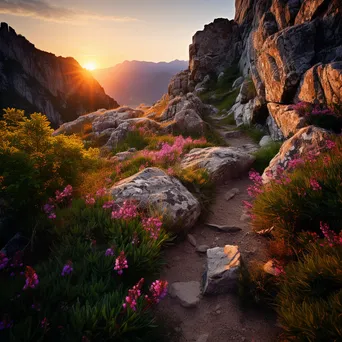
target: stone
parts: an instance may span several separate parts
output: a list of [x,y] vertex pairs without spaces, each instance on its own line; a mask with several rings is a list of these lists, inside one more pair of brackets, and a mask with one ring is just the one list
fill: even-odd
[[241,76],[235,80],[232,85],[232,89],[234,89],[239,87],[243,84],[244,80],[244,78],[245,77]]
[[239,97],[240,102],[241,104],[245,104],[254,99],[257,95],[254,84],[252,80],[244,80],[242,83],[240,90]]
[[200,301],[201,289],[200,283],[196,281],[190,281],[188,282],[178,282],[172,283],[169,289],[169,295],[173,298],[177,298],[182,306],[186,308],[192,308],[197,306]]
[[266,121],[266,124],[271,136],[272,140],[275,141],[280,141],[284,140],[284,137],[282,132],[278,126],[274,119],[271,115],[269,115]]
[[131,152],[125,151],[127,152],[121,152],[116,154],[115,156],[117,159],[117,160],[121,162],[129,159],[133,156],[133,153]]
[[320,63],[315,65],[304,74],[297,94],[298,101],[301,101],[313,103],[321,103],[327,107],[342,106],[342,62],[333,62],[335,63],[325,64]]
[[232,188],[232,189],[228,191],[225,195],[226,202],[227,201],[229,201],[230,200],[240,193],[240,190],[237,188]]
[[216,294],[225,293],[230,291],[236,289],[239,276],[240,261],[241,257],[238,247],[239,246],[227,245],[224,247],[217,247],[207,250],[207,268],[206,272],[204,276],[204,285],[203,294]]
[[170,229],[176,233],[187,230],[193,226],[199,217],[201,210],[200,203],[176,178],[169,176],[163,171],[157,168],[146,168],[140,172],[115,184],[109,191],[118,204],[128,200],[136,201],[141,208],[145,209],[156,208],[162,215],[166,215],[171,224]]
[[262,176],[264,184],[268,182],[272,179],[272,175],[276,174],[278,167],[284,168],[286,170],[291,160],[305,156],[307,156],[311,153],[315,154],[319,151],[323,151],[326,146],[326,140],[332,138],[333,134],[323,129],[313,126],[308,126],[301,129],[291,138],[285,141],[280,149],[279,153],[272,159],[269,165],[265,170]]
[[198,148],[191,150],[188,154],[184,156],[181,162],[181,169],[197,169],[202,168],[206,170],[213,181],[217,183],[223,182],[223,181],[235,178],[240,176],[248,171],[255,159],[255,157],[245,151],[249,149],[248,145],[238,148],[236,147],[218,147]]
[[188,109],[187,110],[183,110],[179,112],[175,115],[174,120],[171,125],[167,127],[172,127],[172,129],[175,129],[183,133],[194,133],[202,135],[205,133],[207,125],[201,118],[194,109]]
[[172,78],[168,86],[168,93],[170,97],[174,97],[186,94],[190,91],[188,83],[189,83],[189,72],[186,70],[179,73],[173,77]]
[[187,239],[192,246],[195,247],[196,247],[197,243],[195,237],[191,234],[187,234]]
[[263,136],[259,143],[260,147],[264,147],[272,143],[273,141],[274,140],[270,137],[272,136],[266,135],[264,136]]
[[293,135],[300,129],[308,125],[305,118],[300,116],[297,111],[292,108],[292,106],[286,105],[282,105],[274,103],[268,103],[267,107],[268,107],[269,112],[275,121],[277,125],[280,129],[284,137],[287,138]]
[[200,245],[196,247],[196,252],[201,253],[206,253],[207,251],[210,247],[207,245]]
[[229,233],[233,233],[238,232],[242,230],[242,228],[236,226],[220,225],[210,223],[206,223],[207,226],[218,230],[221,231]]
[[204,334],[200,335],[198,339],[197,338],[196,342],[207,342],[209,337],[209,334]]

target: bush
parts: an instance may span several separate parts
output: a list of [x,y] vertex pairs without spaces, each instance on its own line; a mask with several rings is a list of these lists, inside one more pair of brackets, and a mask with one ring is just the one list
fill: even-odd
[[338,341],[342,339],[342,275],[341,271],[342,257],[342,246],[331,248],[313,247],[310,253],[303,257],[303,259],[288,265],[285,270],[286,274],[284,280],[280,284],[277,299],[277,310],[280,322],[284,328],[286,337],[290,340],[303,341]]
[[342,139],[338,137],[337,142],[327,141],[327,147],[332,148],[324,153],[317,152],[318,156],[308,156],[308,160],[297,159],[292,161],[288,166],[290,169],[285,173],[280,170],[280,174],[268,184],[255,190],[256,197],[251,209],[253,227],[257,231],[274,227],[274,232],[280,236],[284,237],[286,241],[293,241],[301,231],[311,231],[321,234],[320,225],[321,222],[327,223],[332,229],[338,232],[342,224],[342,214],[341,210],[342,196]]
[[[154,339],[153,334],[155,323],[151,308],[165,295],[167,283],[160,281],[153,282],[161,266],[161,247],[168,237],[161,226],[161,221],[156,217],[148,218],[143,212],[138,212],[133,203],[126,203],[119,207],[112,201],[106,201],[103,190],[97,193],[97,200],[90,194],[85,201],[81,199],[70,201],[71,190],[68,186],[64,191],[59,193],[45,209],[52,221],[50,225],[54,243],[53,251],[48,260],[32,268],[26,267],[25,278],[20,274],[23,269],[22,260],[10,269],[5,268],[2,272],[0,299],[1,304],[0,313],[0,339],[34,341],[42,340],[51,341],[160,341],[160,337]],[[12,277],[4,277],[10,273]]]
[[12,109],[5,109],[4,119],[0,123],[0,179],[1,183],[0,196],[4,203],[7,214],[25,221],[31,218],[38,212],[46,199],[54,193],[56,189],[69,183],[76,184],[79,180],[79,172],[96,164],[97,149],[85,150],[82,141],[74,136],[67,137],[62,135],[54,137],[51,135],[53,131],[46,117],[40,114],[35,113],[26,118],[23,111]]
[[114,150],[113,149],[113,154],[126,151],[131,148],[136,148],[137,150],[141,150],[145,148],[148,144],[148,138],[142,133],[138,130],[132,130],[134,131],[129,131],[124,141],[118,144]]
[[261,139],[265,134],[266,133],[262,130],[252,125],[246,125],[245,124],[238,126],[236,129],[241,131],[248,135],[250,138],[254,140],[254,142],[259,143]]
[[255,151],[254,155],[256,159],[253,164],[253,167],[257,172],[262,173],[269,164],[270,162],[279,151],[280,147],[281,147],[282,143],[278,142],[273,142],[261,148],[256,152]]

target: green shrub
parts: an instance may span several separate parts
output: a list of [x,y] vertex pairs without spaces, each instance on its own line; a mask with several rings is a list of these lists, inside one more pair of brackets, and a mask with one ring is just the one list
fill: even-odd
[[12,109],[7,109],[0,124],[0,179],[1,183],[0,196],[4,203],[7,214],[24,222],[34,217],[48,197],[54,194],[55,190],[67,184],[75,184],[80,180],[78,176],[80,171],[95,166],[98,150],[94,149],[85,150],[82,142],[78,137],[61,135],[54,137],[50,134],[53,132],[46,117],[40,114],[35,113],[26,118],[23,111]]
[[320,233],[320,222],[326,223],[334,230],[338,232],[342,224],[342,214],[341,210],[342,196],[342,139],[338,138],[336,147],[321,154],[313,161],[312,158],[306,161],[298,160],[299,164],[292,171],[285,174],[280,179],[275,179],[261,189],[262,191],[256,197],[251,210],[253,219],[252,224],[257,231],[274,227],[274,231],[279,235],[290,241],[296,238],[297,234],[302,231],[310,231]]
[[137,130],[133,130],[135,131],[129,131],[124,141],[120,142],[113,150],[113,154],[126,151],[131,148],[136,148],[137,150],[141,150],[145,148],[148,144],[148,138]]
[[250,138],[254,140],[254,142],[259,143],[261,139],[265,134],[265,132],[258,128],[252,125],[246,125],[244,124],[239,126],[238,125],[237,129],[243,132],[249,136]]
[[338,341],[342,340],[342,274],[341,270],[342,258],[342,246],[332,248],[312,247],[312,251],[297,262],[289,264],[285,269],[286,273],[285,278],[280,284],[277,299],[277,311],[286,336],[289,340],[302,341]]
[[278,153],[282,143],[278,142],[273,142],[261,148],[256,152],[255,151],[254,155],[256,158],[255,162],[254,162],[252,167],[257,171],[260,173],[262,173],[276,154]]

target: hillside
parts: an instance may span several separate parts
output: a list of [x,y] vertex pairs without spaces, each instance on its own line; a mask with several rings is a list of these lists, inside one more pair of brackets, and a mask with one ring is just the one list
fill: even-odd
[[119,103],[132,106],[138,105],[141,103],[152,104],[158,100],[167,90],[168,84],[173,75],[188,67],[188,62],[176,60],[168,63],[164,62],[157,63],[140,61],[126,61],[111,68],[95,70],[91,73],[98,80],[108,94],[116,99]]
[[42,112],[48,117],[54,127],[58,127],[61,123],[76,119],[81,114],[102,108],[118,108],[118,103],[110,97],[106,95],[103,89],[90,73],[82,68],[76,60],[70,57],[64,58],[36,49],[34,45],[17,33],[5,23],[1,23],[0,32],[0,108],[13,107],[26,110],[28,112]]

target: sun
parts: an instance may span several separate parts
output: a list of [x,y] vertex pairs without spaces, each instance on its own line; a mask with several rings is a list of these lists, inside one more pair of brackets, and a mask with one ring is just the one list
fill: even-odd
[[91,71],[96,69],[96,63],[94,62],[88,62],[84,64],[83,67],[88,70]]

